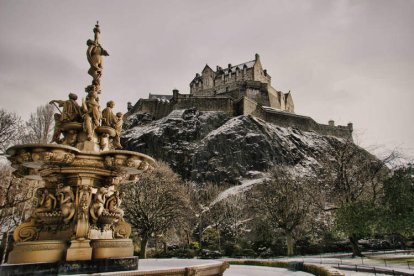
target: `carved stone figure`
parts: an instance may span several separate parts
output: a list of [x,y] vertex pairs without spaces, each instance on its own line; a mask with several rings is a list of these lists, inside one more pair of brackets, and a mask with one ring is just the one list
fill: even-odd
[[122,131],[123,119],[123,115],[121,112],[117,112],[119,113],[116,113],[116,123],[114,129],[115,127],[116,134],[114,138],[114,148],[117,149],[121,149],[123,148],[120,142],[121,133]]
[[64,141],[61,143],[65,145],[75,146],[77,141],[77,131],[75,130],[70,130],[66,132],[66,135]]
[[58,187],[57,194],[59,198],[59,201],[62,214],[65,224],[69,223],[73,217],[75,213],[75,199],[74,195],[70,186],[63,186],[63,184],[59,184]]
[[94,202],[91,207],[90,212],[91,217],[93,222],[96,223],[98,219],[102,214],[102,213],[104,210],[105,203],[107,192],[108,194],[108,189],[104,187],[102,187],[98,189],[95,195]]
[[89,208],[91,201],[92,195],[92,191],[91,187],[86,185],[82,185],[79,190],[79,208],[78,219],[87,220],[89,216]]
[[38,201],[38,206],[34,211],[34,217],[36,217],[41,213],[49,212],[56,208],[56,205],[57,201],[54,195],[50,193],[47,189],[38,189],[36,194]]
[[100,125],[101,115],[98,94],[96,90],[91,90],[93,91],[89,91],[88,95],[84,101],[83,102],[82,107],[84,123],[84,130],[87,134],[88,140],[92,140],[94,129]]
[[103,61],[102,56],[109,56],[108,52],[102,48],[100,44],[99,43],[99,37],[100,31],[98,21],[93,30],[95,35],[94,41],[90,40],[90,38],[87,42],[87,47],[88,45],[86,56],[87,54],[87,58],[90,65],[90,68],[87,73],[93,77],[93,84],[100,86],[100,80],[102,73],[103,65]]
[[103,150],[107,149],[108,148],[109,138],[109,134],[105,133],[103,133],[100,138],[100,149]]
[[54,116],[55,125],[54,126],[54,130],[52,138],[51,143],[55,142],[59,144],[62,142],[60,138],[62,132],[61,130],[62,122],[61,124],[62,119],[62,115],[58,113],[55,113]]
[[124,212],[120,207],[123,198],[125,194],[124,192],[115,191],[108,199],[105,205],[106,208],[110,213],[119,214],[120,217],[123,217],[124,213]]
[[83,185],[79,187],[79,198],[78,211],[77,218],[78,216],[76,231],[76,238],[86,238],[88,234],[89,224],[89,209],[91,201],[92,195],[92,190],[91,186]]
[[107,106],[102,112],[102,126],[105,126],[114,127],[116,124],[117,119],[114,113],[113,112],[113,108],[115,105],[116,104],[112,101],[108,101],[106,105]]
[[60,119],[62,123],[69,122],[80,122],[81,118],[81,116],[80,107],[76,101],[78,97],[77,96],[76,94],[72,93],[69,94],[69,99],[65,101],[61,100],[53,100],[49,102],[49,104],[53,104],[57,103],[60,107],[64,107],[63,108],[61,116],[61,119]]

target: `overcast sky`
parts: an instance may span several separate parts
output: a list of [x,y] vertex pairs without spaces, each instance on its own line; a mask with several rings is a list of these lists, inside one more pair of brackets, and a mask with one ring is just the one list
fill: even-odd
[[259,53],[264,67],[272,77],[273,87],[284,92],[292,91],[296,113],[313,117],[317,122],[326,123],[331,119],[342,125],[353,122],[358,141],[365,147],[374,145],[384,149],[398,148],[410,156],[414,157],[414,90],[414,1],[312,0],[293,1],[257,0],[220,0],[198,1],[192,0],[104,1],[0,0],[0,108],[16,112],[25,119],[40,105],[54,99],[66,99],[69,92],[76,92],[80,98],[85,96],[84,88],[91,82],[86,57],[86,40],[93,37],[92,31],[96,20],[101,22],[101,45],[111,54],[105,58],[102,85],[101,105],[111,99],[117,103],[115,110],[126,112],[126,102],[134,102],[150,93],[170,94],[175,87],[182,93],[189,93],[189,81],[208,63],[213,69],[217,65],[224,67],[229,63],[236,64],[254,59],[255,53]]

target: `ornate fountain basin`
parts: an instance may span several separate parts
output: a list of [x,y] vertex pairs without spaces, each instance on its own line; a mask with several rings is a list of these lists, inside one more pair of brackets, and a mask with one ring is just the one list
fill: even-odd
[[83,151],[71,146],[54,144],[29,144],[13,146],[6,151],[12,164],[20,175],[34,179],[37,177],[43,177],[55,174],[92,173],[96,175],[104,177],[127,176],[136,175],[153,168],[156,164],[155,160],[147,155],[135,152],[122,150],[113,150],[97,152]]

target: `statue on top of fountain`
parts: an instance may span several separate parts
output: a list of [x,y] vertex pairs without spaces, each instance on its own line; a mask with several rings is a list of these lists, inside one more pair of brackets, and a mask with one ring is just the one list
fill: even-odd
[[[95,151],[99,151],[115,149],[122,149],[120,142],[120,134],[122,129],[123,117],[122,113],[114,114],[112,110],[115,104],[113,101],[109,101],[106,107],[102,112],[99,101],[99,95],[101,92],[100,79],[102,75],[103,65],[103,61],[102,56],[109,56],[106,50],[103,49],[99,42],[100,29],[98,21],[93,30],[94,34],[94,40],[89,39],[87,42],[88,47],[86,55],[90,66],[88,74],[92,76],[92,83],[85,88],[87,95],[82,101],[81,106],[77,102],[78,95],[70,92],[68,100],[53,100],[49,102],[64,109],[55,115],[55,127],[52,142],[76,147],[81,150]],[[63,134],[63,139],[60,138]]]
[[90,65],[90,68],[87,73],[93,77],[92,85],[95,85],[97,93],[100,93],[100,79],[102,75],[103,63],[102,56],[109,56],[108,52],[102,48],[99,42],[99,38],[100,32],[99,22],[98,21],[93,30],[94,34],[94,40],[89,39],[87,42],[87,58]]

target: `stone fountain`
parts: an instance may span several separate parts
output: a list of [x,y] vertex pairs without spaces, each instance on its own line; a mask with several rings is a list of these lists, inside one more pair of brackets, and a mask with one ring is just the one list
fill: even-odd
[[105,109],[101,111],[99,96],[101,94],[102,58],[109,55],[99,42],[100,28],[98,22],[93,30],[95,38],[87,41],[87,58],[90,65],[89,73],[92,77],[92,83],[85,88],[86,94],[83,98],[81,104],[77,104],[77,94],[70,93],[67,100],[53,100],[49,103],[58,107],[59,113],[55,113],[55,126],[52,144],[30,144],[14,146],[7,150],[8,157],[15,169],[16,176],[40,180],[43,185],[36,191],[37,205],[28,220],[18,225],[13,234],[15,244],[8,258],[8,264],[17,265],[14,269],[18,269],[18,265],[36,263],[39,269],[41,263],[49,264],[47,272],[53,273],[54,269],[64,273],[97,272],[90,268],[100,266],[100,261],[108,264],[108,260],[112,260],[110,270],[136,270],[137,260],[133,257],[133,244],[130,238],[131,227],[123,218],[124,212],[120,206],[123,194],[118,191],[118,187],[122,182],[137,179],[141,173],[151,169],[157,164],[151,157],[135,152],[121,150],[120,138],[123,122],[121,113],[113,113],[114,101],[107,102]]

